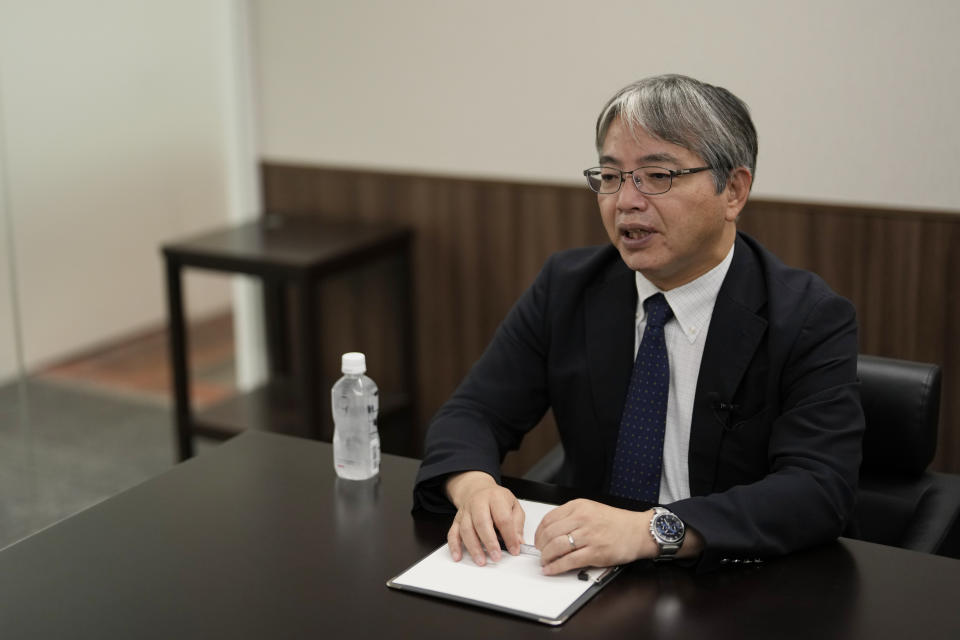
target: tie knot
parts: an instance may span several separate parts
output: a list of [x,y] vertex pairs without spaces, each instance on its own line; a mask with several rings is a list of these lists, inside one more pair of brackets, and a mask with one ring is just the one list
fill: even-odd
[[662,328],[665,324],[671,318],[673,314],[672,310],[661,292],[647,298],[643,304],[646,315],[646,326],[654,326]]

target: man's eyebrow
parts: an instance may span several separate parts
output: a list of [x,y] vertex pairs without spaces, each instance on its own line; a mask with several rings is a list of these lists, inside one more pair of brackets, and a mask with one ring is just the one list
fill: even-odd
[[[678,158],[668,153],[663,152],[659,153],[648,154],[639,158],[640,166],[644,166],[650,163],[664,162],[666,163],[679,164]],[[599,158],[600,165],[613,164],[618,164],[618,159],[608,155],[604,155]]]
[[679,162],[678,158],[669,153],[664,152],[660,153],[650,154],[639,159],[644,163],[651,162],[664,162],[678,164]]

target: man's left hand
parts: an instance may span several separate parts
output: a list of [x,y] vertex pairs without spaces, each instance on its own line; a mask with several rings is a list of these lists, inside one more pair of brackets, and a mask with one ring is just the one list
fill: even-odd
[[[535,534],[534,544],[541,552],[541,560],[544,575],[554,575],[585,567],[603,567],[624,564],[640,559],[657,557],[659,550],[650,533],[649,527],[653,514],[652,510],[638,512],[615,508],[594,501],[579,499],[567,503],[551,511],[542,520]],[[686,538],[677,557],[688,557],[699,553],[702,547],[700,535],[688,528]]]

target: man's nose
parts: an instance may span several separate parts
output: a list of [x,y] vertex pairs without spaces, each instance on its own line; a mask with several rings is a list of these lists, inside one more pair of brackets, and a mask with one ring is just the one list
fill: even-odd
[[624,175],[625,180],[617,194],[617,199],[618,208],[622,210],[642,208],[646,207],[648,202],[645,195],[639,191],[632,175]]

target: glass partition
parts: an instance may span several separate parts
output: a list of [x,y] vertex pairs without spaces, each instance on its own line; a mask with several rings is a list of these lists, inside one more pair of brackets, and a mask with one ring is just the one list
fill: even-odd
[[[226,40],[240,3],[218,3],[213,11],[207,3],[111,3],[107,6],[61,3],[0,3],[0,548],[170,468],[175,463],[161,245],[228,223],[231,197],[228,184],[230,112],[235,96],[227,95],[233,60]],[[197,278],[188,284],[188,319],[208,357],[194,363],[201,371],[195,378],[209,397],[221,378],[233,383],[231,292],[228,278]]]

